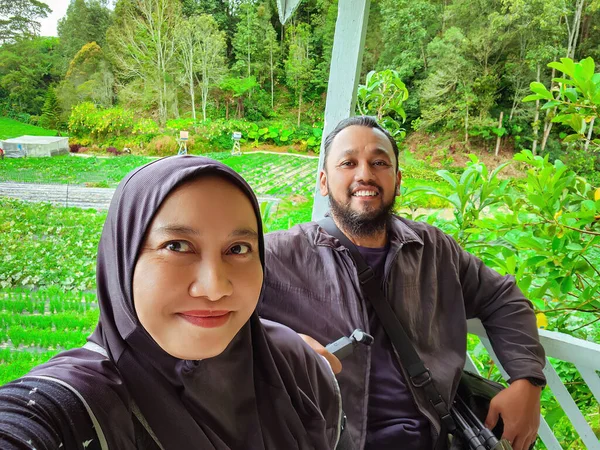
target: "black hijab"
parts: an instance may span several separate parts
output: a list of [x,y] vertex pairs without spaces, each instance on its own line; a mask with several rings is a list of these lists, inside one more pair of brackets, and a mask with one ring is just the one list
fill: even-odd
[[249,185],[235,172],[223,164],[203,157],[177,156],[154,161],[130,173],[119,185],[112,200],[99,244],[97,264],[97,283],[100,318],[97,328],[89,340],[106,350],[108,358],[85,348],[64,352],[31,372],[30,376],[50,376],[68,383],[80,392],[94,413],[110,447],[118,450],[136,447],[132,408],[137,407],[164,449],[325,449],[334,448],[337,441],[340,406],[336,383],[326,362],[311,351],[292,331],[281,325],[261,320],[255,312],[222,354],[202,361],[188,361],[175,358],[161,349],[139,322],[133,306],[132,282],[135,265],[147,229],[163,201],[177,186],[198,176],[218,175],[236,185],[251,201],[258,222],[260,260],[264,266],[264,245],[259,205]]

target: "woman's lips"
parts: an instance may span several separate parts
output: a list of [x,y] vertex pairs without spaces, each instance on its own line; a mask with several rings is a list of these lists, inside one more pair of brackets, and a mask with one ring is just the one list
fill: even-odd
[[232,311],[205,310],[207,311],[187,311],[178,313],[179,316],[191,324],[205,328],[214,328],[222,326],[229,320]]

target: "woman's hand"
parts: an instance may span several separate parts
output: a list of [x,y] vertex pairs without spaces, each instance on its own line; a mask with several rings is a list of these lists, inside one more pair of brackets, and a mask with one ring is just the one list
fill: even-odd
[[336,374],[340,373],[342,369],[342,365],[339,359],[327,350],[326,348],[313,338],[307,335],[300,334],[298,335],[317,353],[322,356],[327,360],[331,367],[332,371]]

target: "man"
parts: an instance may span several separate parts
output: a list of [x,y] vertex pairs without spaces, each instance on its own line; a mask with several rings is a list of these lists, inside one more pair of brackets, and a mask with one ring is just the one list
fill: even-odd
[[[492,427],[501,415],[505,425],[504,437],[518,450],[526,449],[535,438],[539,422],[541,386],[545,383],[543,372],[544,352],[539,342],[535,318],[531,305],[516,286],[512,276],[503,277],[485,266],[480,260],[462,250],[454,240],[435,227],[401,218],[392,213],[395,196],[399,194],[401,174],[398,170],[398,148],[392,137],[370,117],[355,117],[342,121],[326,139],[324,147],[324,167],[320,174],[320,192],[329,197],[331,215],[336,224],[357,247],[380,281],[387,300],[405,329],[422,360],[431,371],[435,386],[448,405],[454,396],[466,355],[466,320],[475,316],[482,320],[501,363],[511,377],[509,387],[493,399],[486,423]],[[286,324],[306,337],[307,342],[331,361],[335,371],[340,369],[339,362],[322,347],[359,327],[376,339],[372,347],[359,347],[344,363],[339,379],[350,431],[356,443],[369,450],[446,448],[447,440],[440,418],[422,390],[410,383],[376,314],[362,294],[354,262],[348,250],[315,222],[299,225],[287,231],[267,234],[265,294],[258,311],[264,317]]]

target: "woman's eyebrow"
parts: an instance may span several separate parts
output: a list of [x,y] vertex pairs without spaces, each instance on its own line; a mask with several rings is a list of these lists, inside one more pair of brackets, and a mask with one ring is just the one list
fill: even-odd
[[228,237],[231,238],[239,238],[258,239],[258,232],[250,228],[241,228],[235,230],[231,233],[230,233]]
[[[195,236],[200,236],[201,232],[194,228],[182,225],[165,225],[153,229],[152,231],[155,233],[166,234],[181,234]],[[231,238],[239,238],[258,239],[258,232],[250,228],[239,228],[230,233],[228,237]]]
[[153,229],[152,231],[156,233],[167,234],[181,234],[198,236],[201,233],[197,229],[181,225],[164,225],[166,226],[161,226]]

